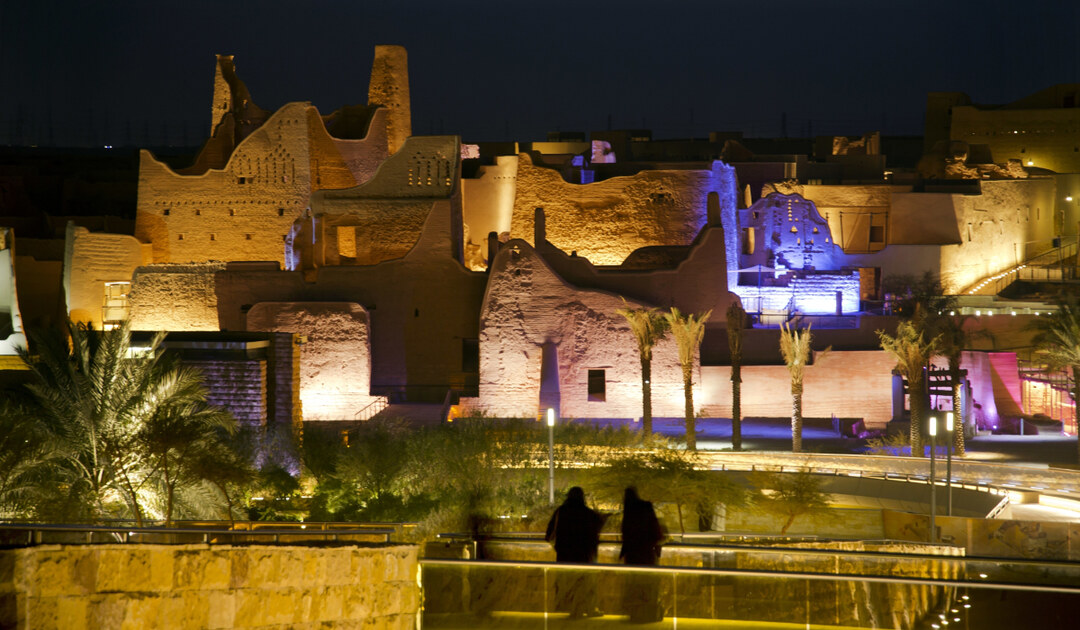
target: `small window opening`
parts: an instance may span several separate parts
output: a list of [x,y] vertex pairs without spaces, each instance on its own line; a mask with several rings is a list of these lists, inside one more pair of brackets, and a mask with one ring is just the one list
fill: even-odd
[[182,234],[178,234],[178,240],[180,241],[184,240],[184,234],[180,233]]
[[245,240],[252,240],[253,236],[254,235],[250,233],[246,233],[245,236]]
[[285,212],[285,209],[283,208],[278,208],[278,216],[284,216]]
[[605,370],[601,369],[599,370],[588,370],[588,401],[597,402],[606,402],[606,387]]
[[201,209],[196,209],[195,211],[195,215],[197,216],[201,216]]
[[170,216],[170,209],[166,208],[165,210],[164,208],[163,215],[166,216]]
[[216,234],[212,233],[210,235],[210,240],[212,241],[216,241]]

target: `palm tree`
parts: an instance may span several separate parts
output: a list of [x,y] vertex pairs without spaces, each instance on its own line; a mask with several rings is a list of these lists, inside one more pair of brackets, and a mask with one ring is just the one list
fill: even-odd
[[664,337],[668,327],[668,323],[663,314],[654,308],[633,308],[628,305],[626,307],[617,309],[616,313],[624,317],[627,321],[633,334],[637,340],[641,365],[643,414],[642,419],[643,434],[648,437],[652,432],[651,371],[652,347]]
[[787,366],[791,377],[792,413],[791,419],[792,425],[792,452],[802,452],[802,402],[804,370],[809,361],[811,339],[810,325],[805,331],[801,332],[797,329],[792,329],[786,322],[781,324],[780,347],[782,355]]
[[[1036,332],[1033,342],[1036,351],[1044,356],[1048,370],[1068,369],[1071,373],[1072,398],[1076,407],[1080,408],[1080,306],[1075,296],[1059,299],[1057,311],[1045,317],[1036,318],[1031,326]],[[1080,431],[1078,431],[1078,461],[1080,461]]]
[[881,346],[897,360],[896,370],[907,380],[911,412],[910,429],[910,441],[913,455],[924,456],[922,441],[922,424],[926,401],[924,395],[924,369],[939,346],[940,336],[936,336],[927,341],[915,322],[902,321],[898,324],[895,336],[890,336],[882,330],[877,331]]
[[[233,427],[231,416],[208,406],[197,373],[182,368],[162,355],[159,346],[165,334],[156,334],[145,347],[133,347],[128,326],[99,333],[84,324],[69,324],[70,345],[65,334],[31,335],[37,354],[31,355],[25,348],[20,351],[35,379],[26,385],[30,401],[29,412],[38,418],[61,453],[70,501],[85,519],[133,516],[141,526],[148,509],[164,504],[164,513],[170,516],[177,488],[193,483],[178,458],[213,437],[210,427]],[[191,441],[191,447],[177,443],[183,440]]]
[[734,451],[740,451],[742,446],[741,429],[741,372],[743,327],[745,323],[746,314],[739,302],[735,300],[727,311],[727,329],[731,362],[732,402],[732,447]]
[[694,411],[692,383],[694,359],[704,336],[705,324],[711,315],[711,310],[699,315],[689,314],[684,314],[675,307],[671,307],[671,311],[663,314],[678,346],[680,364],[682,369],[684,392],[684,408],[687,448],[691,450],[696,450],[696,420]]
[[963,351],[968,344],[970,336],[964,329],[964,323],[968,316],[954,316],[942,317],[936,327],[940,332],[940,351],[946,357],[952,386],[952,408],[954,420],[953,443],[956,454],[962,458],[965,454],[965,444],[961,394],[962,384],[960,365]]

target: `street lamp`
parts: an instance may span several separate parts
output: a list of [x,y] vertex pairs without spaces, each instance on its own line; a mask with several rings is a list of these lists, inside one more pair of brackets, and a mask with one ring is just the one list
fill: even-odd
[[554,478],[554,455],[553,446],[554,442],[553,435],[553,431],[555,423],[555,413],[553,408],[548,408],[546,415],[549,437],[549,504],[554,505],[555,501]]
[[952,450],[955,437],[953,433],[955,429],[954,422],[954,413],[950,411],[946,415],[946,421],[945,425],[947,436],[947,443],[946,447],[947,459],[946,486],[947,494],[947,516],[952,517],[952,498],[951,475],[951,468]]
[[934,415],[929,418],[930,452],[930,543],[936,542],[936,492],[935,469],[935,451],[936,449],[935,438],[937,434],[937,419]]

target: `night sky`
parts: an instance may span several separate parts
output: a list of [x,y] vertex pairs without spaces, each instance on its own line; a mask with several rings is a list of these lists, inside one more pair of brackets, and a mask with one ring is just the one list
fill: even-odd
[[1067,0],[882,2],[877,0],[618,1],[598,0],[307,1],[211,2],[0,0],[0,144],[136,145],[199,144],[208,132],[214,53],[234,54],[239,74],[260,106],[272,110],[289,101],[311,101],[325,114],[344,104],[364,103],[375,44],[402,44],[409,52],[414,134],[459,133],[466,141],[543,139],[547,131],[589,131],[612,128],[652,128],[656,137],[703,137],[711,131],[741,131],[750,136],[779,136],[785,112],[788,135],[853,134],[879,129],[888,134],[920,134],[927,91],[966,91],[979,103],[1005,103],[1056,83],[1080,81],[1080,3]]

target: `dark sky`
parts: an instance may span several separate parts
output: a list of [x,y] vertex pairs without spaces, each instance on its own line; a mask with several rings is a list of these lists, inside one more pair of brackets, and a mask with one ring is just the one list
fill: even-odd
[[342,105],[365,102],[374,44],[403,44],[409,51],[414,134],[455,133],[467,140],[542,139],[546,131],[607,129],[646,126],[658,137],[699,137],[716,130],[734,130],[757,136],[779,135],[784,112],[789,135],[822,134],[856,134],[879,128],[890,134],[921,134],[926,91],[967,91],[977,102],[1004,103],[1059,82],[1080,82],[1080,3],[1067,0],[985,1],[776,0],[643,2],[635,0],[468,0],[234,1],[0,0],[0,144],[125,144],[160,144],[164,133],[170,143],[200,143],[208,131],[214,53],[231,53],[257,104],[272,110],[289,101],[311,101],[325,114]]

